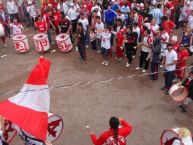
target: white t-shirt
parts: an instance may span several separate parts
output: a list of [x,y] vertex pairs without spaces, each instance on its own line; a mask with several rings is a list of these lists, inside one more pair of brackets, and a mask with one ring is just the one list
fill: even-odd
[[[168,43],[169,43],[169,35],[166,31],[164,34],[161,34],[161,52],[162,56],[167,47],[167,43],[166,45],[165,42]],[[163,43],[162,44],[162,42],[163,42]]]
[[[105,29],[104,28],[104,23],[102,21],[99,25],[99,23],[96,23],[95,27],[96,31],[101,30]],[[97,32],[97,39],[101,39],[102,35],[102,33],[101,32]]]
[[[152,37],[150,36],[145,36],[143,39],[143,44],[147,45],[148,46],[152,44],[153,42]],[[143,45],[142,47],[142,51],[145,52],[151,52],[151,48],[149,48]]]
[[[165,55],[165,65],[173,63],[175,61],[177,61],[177,55],[176,51],[172,50],[170,53],[168,50],[165,50],[164,57]],[[176,64],[172,64],[174,65],[169,65],[164,68],[168,71],[174,71],[176,68]]]
[[87,27],[89,24],[88,20],[85,18],[83,19],[79,19],[78,23],[79,22],[81,22],[85,31],[87,31]]
[[152,37],[155,32],[156,34],[159,29],[159,25],[155,24],[157,25],[151,25],[151,23],[144,23],[144,26],[148,28],[150,31],[151,29],[151,35]]
[[74,8],[70,8],[67,15],[70,19],[71,20],[76,20],[77,18],[77,13],[75,8],[73,9]]
[[15,2],[16,1],[10,1],[12,2],[8,1],[6,5],[8,13],[11,14],[19,13],[18,12],[18,8]]
[[111,47],[110,41],[111,37],[111,33],[109,32],[102,32],[102,34],[101,47],[102,47],[106,49],[110,49]]
[[11,29],[12,27],[13,35],[17,35],[22,34],[22,30],[23,28],[22,24],[18,23],[18,24],[11,23],[10,25]]
[[133,26],[133,32],[136,32],[138,35],[137,42],[139,42],[140,34],[140,28],[137,26],[135,29]]
[[30,16],[34,18],[37,17],[37,13],[35,5],[30,5],[32,6],[27,7],[28,9],[28,13],[29,11]]

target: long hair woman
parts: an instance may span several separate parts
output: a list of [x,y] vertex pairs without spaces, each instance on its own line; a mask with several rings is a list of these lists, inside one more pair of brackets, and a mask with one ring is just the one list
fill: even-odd
[[86,36],[84,31],[83,26],[81,22],[79,22],[77,26],[77,45],[79,53],[81,58],[80,57],[81,62],[86,61],[86,57],[85,42]]
[[102,133],[100,137],[98,139],[95,134],[91,132],[88,126],[86,127],[88,128],[90,133],[91,139],[94,145],[104,145],[102,144],[111,145],[126,145],[126,136],[127,136],[131,133],[132,129],[132,126],[124,120],[123,119],[119,119],[115,117],[111,117],[109,121],[110,129]]

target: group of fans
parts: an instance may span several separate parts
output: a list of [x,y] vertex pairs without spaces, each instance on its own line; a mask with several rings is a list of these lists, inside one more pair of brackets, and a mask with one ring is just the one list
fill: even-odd
[[[125,55],[127,58],[126,67],[129,67],[132,63],[133,59],[136,58],[138,52],[140,53],[139,58],[139,64],[136,70],[142,70],[142,73],[146,73],[150,65],[151,76],[150,74],[152,80],[157,80],[159,67],[163,67],[165,72],[165,86],[161,89],[166,90],[167,95],[175,77],[181,81],[184,79],[187,57],[193,53],[192,40],[193,18],[193,1],[191,0],[182,1],[178,0],[161,1],[155,0],[135,0],[131,1],[107,0],[96,1],[86,0],[80,1],[76,0],[72,1],[56,0],[46,0],[42,2],[41,7],[38,7],[37,1],[24,0],[20,7],[18,5],[14,0],[9,0],[5,5],[0,5],[0,21],[4,28],[7,37],[11,37],[10,29],[12,29],[12,35],[17,35],[23,33],[23,27],[19,19],[20,12],[24,17],[28,27],[34,27],[38,32],[47,33],[49,42],[54,45],[55,43],[52,39],[51,31],[55,31],[56,36],[60,33],[68,33],[77,50],[80,54],[81,63],[86,61],[86,48],[90,48],[103,55],[102,56],[103,60],[101,64],[107,66],[109,65],[109,61],[112,56],[112,53],[115,52],[115,59],[120,62]],[[179,29],[180,35],[177,36],[173,33],[174,29]],[[3,47],[8,47],[5,43],[5,36],[2,36]]]
[[[153,80],[157,80],[159,67],[164,68],[165,74],[165,84],[163,88],[168,95],[168,91],[172,85],[176,76],[180,81],[184,80],[187,59],[193,52],[192,32],[193,28],[193,0],[168,0],[170,1],[154,0],[99,0],[95,1],[89,0],[76,0],[72,1],[58,0],[44,0],[40,8],[37,1],[24,0],[19,8],[17,1],[10,0],[5,4],[0,6],[0,22],[4,27],[5,33],[7,37],[14,35],[23,34],[23,29],[20,14],[24,17],[27,27],[32,27],[39,32],[47,33],[49,42],[54,45],[55,43],[52,39],[52,35],[51,31],[54,31],[57,36],[60,33],[68,33],[73,43],[80,54],[80,59],[83,63],[87,60],[86,53],[86,49],[89,47],[97,52],[102,54],[102,65],[108,66],[113,53],[115,52],[115,59],[122,62],[122,58],[126,56],[127,60],[125,67],[129,67],[137,56],[139,56],[139,64],[136,70],[141,70],[143,74],[148,71],[150,65],[151,74],[150,77]],[[190,98],[193,99],[193,69],[189,76],[182,84],[188,89]],[[118,118],[111,118],[110,125],[117,129],[119,124]],[[95,135],[91,134],[91,137],[94,144],[103,144],[104,138],[97,140]],[[125,136],[131,132],[130,126],[123,120],[119,122],[129,128],[126,132],[122,131]],[[179,29],[180,35],[176,35],[173,33],[174,29]],[[5,43],[5,36],[2,36],[3,47],[8,47]],[[182,107],[184,113],[186,111],[184,107]],[[118,139],[117,135],[114,136]]]

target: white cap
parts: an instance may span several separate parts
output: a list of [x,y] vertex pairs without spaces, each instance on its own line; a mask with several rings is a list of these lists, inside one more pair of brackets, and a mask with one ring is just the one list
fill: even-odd
[[173,35],[171,39],[172,41],[177,42],[178,41],[178,37],[175,35]]
[[70,3],[70,6],[74,6],[74,3]]
[[1,129],[0,132],[0,137],[3,135],[3,131]]

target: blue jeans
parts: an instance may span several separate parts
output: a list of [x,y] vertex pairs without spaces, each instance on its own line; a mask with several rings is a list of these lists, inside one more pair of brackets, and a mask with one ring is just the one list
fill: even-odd
[[51,43],[52,41],[51,37],[51,33],[49,29],[47,32],[49,42]]

